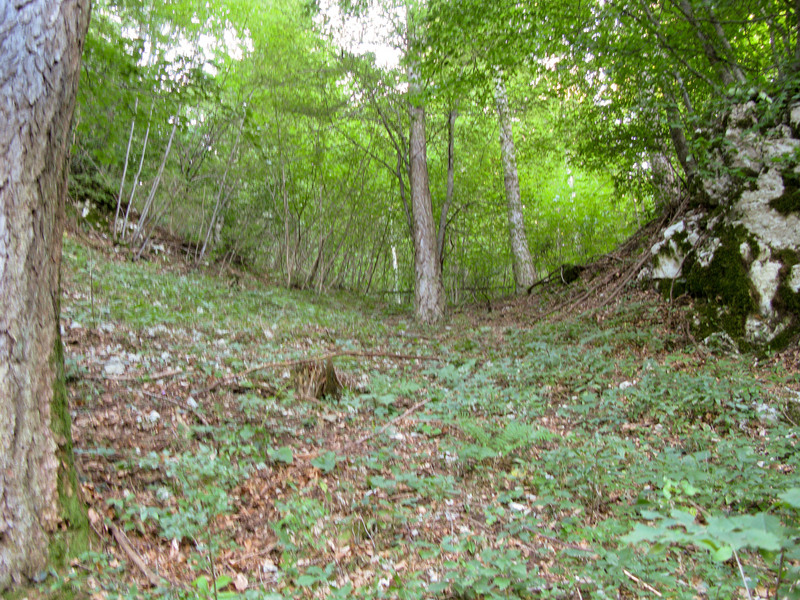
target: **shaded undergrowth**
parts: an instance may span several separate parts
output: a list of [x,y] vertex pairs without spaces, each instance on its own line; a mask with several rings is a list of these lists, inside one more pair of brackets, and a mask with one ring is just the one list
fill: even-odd
[[[599,312],[549,322],[493,324],[475,311],[456,314],[440,329],[419,329],[407,313],[347,296],[329,297],[239,283],[156,264],[129,263],[71,240],[65,241],[63,327],[78,464],[97,540],[70,573],[53,574],[40,589],[97,597],[318,598],[585,598],[657,596],[682,598],[797,597],[797,423],[800,418],[800,375],[781,355],[759,359],[695,347],[665,325],[665,307],[646,294],[632,294]],[[340,396],[320,399],[303,392],[296,361],[341,351],[372,355],[336,357],[334,367],[345,388]],[[271,366],[237,379],[233,375],[268,362]],[[114,530],[128,536],[127,549]]]

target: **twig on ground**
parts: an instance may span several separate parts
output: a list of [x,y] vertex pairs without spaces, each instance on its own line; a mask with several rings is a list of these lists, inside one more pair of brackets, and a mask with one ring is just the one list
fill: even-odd
[[428,398],[417,403],[400,415],[392,419],[386,423],[378,430],[361,438],[354,442],[345,446],[345,448],[348,448],[359,445],[384,432],[393,424],[405,418],[431,401],[434,398]]
[[136,566],[146,577],[151,586],[156,587],[160,584],[160,580],[147,566],[142,558],[138,554],[128,539],[124,532],[115,525],[109,522],[108,524],[113,536],[121,548]]
[[752,596],[750,590],[744,571],[736,550],[733,550],[733,555],[736,561],[739,570],[743,585],[744,585],[748,599],[748,600],[752,600]]
[[116,377],[107,377],[100,375],[86,375],[85,378],[94,380],[120,382],[133,381],[138,381],[147,378],[155,380],[168,378],[183,374],[185,371],[181,369],[171,369],[160,373],[153,374],[145,373],[128,375]]
[[172,404],[180,408],[186,408],[197,417],[200,422],[209,427],[210,422],[198,411],[187,404],[186,407],[179,402],[169,397],[151,393],[144,390],[138,390],[143,394],[154,399],[164,401]]
[[664,596],[659,592],[653,587],[642,580],[635,576],[627,570],[623,568],[623,573],[630,579],[643,587],[660,598]]

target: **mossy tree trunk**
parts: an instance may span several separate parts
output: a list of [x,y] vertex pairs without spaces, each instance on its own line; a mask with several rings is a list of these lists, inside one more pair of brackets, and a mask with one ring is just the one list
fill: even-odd
[[63,531],[87,531],[86,517],[78,498],[64,380],[64,362],[59,329],[59,282],[67,175],[68,136],[74,108],[82,49],[90,14],[89,0],[31,0],[0,4],[0,156],[0,278],[0,410],[0,591],[34,576],[65,549]]

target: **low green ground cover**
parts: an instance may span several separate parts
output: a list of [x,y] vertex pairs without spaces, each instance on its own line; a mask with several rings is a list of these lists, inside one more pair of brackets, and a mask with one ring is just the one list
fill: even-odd
[[[130,263],[67,238],[65,248],[63,326],[78,461],[98,540],[69,573],[53,574],[41,584],[41,592],[96,597],[205,598],[585,598],[666,597],[671,598],[798,597],[800,495],[796,446],[800,416],[800,374],[785,356],[719,355],[689,342],[663,325],[666,308],[655,297],[628,297],[602,312],[542,322],[492,320],[480,309],[452,315],[446,327],[421,330],[407,314],[348,296],[325,297],[246,282],[244,286],[170,264]],[[301,391],[299,361],[337,353],[332,362],[345,388],[340,396],[320,399]],[[126,532],[133,550],[127,552],[110,533],[114,527]],[[139,556],[159,583],[151,587],[132,556]],[[235,374],[267,364],[241,378]]]

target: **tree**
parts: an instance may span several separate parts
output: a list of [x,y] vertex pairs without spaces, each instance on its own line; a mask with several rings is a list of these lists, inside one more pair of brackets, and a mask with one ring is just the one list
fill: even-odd
[[88,0],[33,0],[23,3],[6,3],[0,52],[0,84],[3,98],[0,108],[0,220],[0,334],[0,590],[40,573],[54,550],[65,550],[55,535],[62,522],[84,531],[87,527],[78,496],[64,378],[63,353],[59,329],[59,274],[67,177],[68,136],[75,102],[82,49],[90,12]]
[[[422,100],[422,86],[415,59],[411,56],[408,67],[410,126],[410,150],[409,154],[410,168],[409,172],[413,222],[413,231],[415,254],[415,304],[417,316],[423,323],[432,324],[441,320],[444,315],[444,295],[441,276],[441,265],[438,253],[437,238],[433,218],[427,159],[427,146],[425,126],[425,109]],[[409,10],[409,29],[407,33],[410,47],[415,40],[411,15]],[[413,50],[409,50],[410,56]]]
[[511,117],[509,110],[506,88],[501,75],[497,76],[495,96],[500,130],[500,140],[508,218],[509,239],[513,258],[513,269],[516,288],[517,293],[523,293],[536,281],[537,275],[532,262],[525,228],[513,135]]

